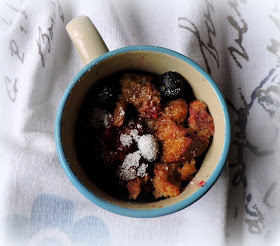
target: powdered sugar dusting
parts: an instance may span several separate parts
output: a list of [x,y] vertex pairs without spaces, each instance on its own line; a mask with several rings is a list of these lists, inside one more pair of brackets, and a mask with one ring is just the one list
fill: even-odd
[[159,153],[159,147],[156,139],[153,135],[149,134],[148,134],[141,136],[138,141],[138,147],[142,156],[147,160],[150,162],[152,162],[156,160]]
[[120,139],[122,146],[126,146],[129,147],[133,142],[134,139],[137,143],[140,136],[137,134],[139,133],[137,129],[133,129],[132,131],[131,129],[129,135],[128,133],[122,134],[120,135]]
[[142,163],[140,166],[140,161],[143,156],[147,161],[152,162],[156,160],[159,153],[159,147],[156,139],[153,135],[149,134],[144,135],[140,136],[137,134],[139,133],[137,129],[132,129],[129,134],[121,134],[120,139],[123,146],[130,146],[134,139],[138,144],[139,150],[132,153],[127,154],[122,164],[119,168],[119,177],[126,181],[131,180],[137,177],[145,177],[146,171],[148,164]]
[[192,150],[191,153],[195,159],[196,156],[196,151],[194,150]]
[[113,118],[112,114],[108,113],[106,114],[105,115],[103,121],[104,126],[107,128],[110,126],[110,122],[111,122]]
[[120,116],[124,116],[125,114],[125,112],[121,106],[119,114]]
[[166,90],[165,93],[167,96],[172,96],[177,95],[180,91],[182,89],[178,88],[174,89],[172,87],[172,91],[171,89]]
[[113,95],[110,88],[106,87],[100,91],[98,95],[98,97],[102,98],[106,98],[108,96],[113,96]]
[[137,129],[132,129],[134,130],[131,130],[130,134],[135,141],[138,142],[140,136],[137,134],[139,133]]
[[133,139],[131,135],[125,134],[121,134],[120,136],[120,140],[123,146],[129,146],[133,143]]
[[137,171],[137,176],[140,177],[144,177],[146,173],[146,170],[148,166],[148,164],[142,163],[139,167]]
[[136,178],[137,174],[136,172],[136,168],[139,167],[139,162],[141,158],[140,151],[136,151],[127,155],[126,156],[119,170],[119,177],[122,179],[127,181]]
[[105,126],[107,128],[109,127],[111,119],[112,119],[112,115],[105,110],[98,107],[94,107],[91,112],[91,122],[94,127],[98,128],[102,126]]

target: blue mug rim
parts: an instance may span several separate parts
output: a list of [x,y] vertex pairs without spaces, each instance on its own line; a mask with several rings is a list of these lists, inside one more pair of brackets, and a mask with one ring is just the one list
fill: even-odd
[[[216,182],[222,171],[226,161],[230,145],[231,132],[230,119],[226,102],[220,90],[214,81],[205,70],[191,59],[175,51],[165,48],[157,46],[141,45],[129,46],[110,51],[104,54],[92,61],[79,71],[68,86],[64,93],[57,111],[55,126],[55,140],[58,156],[63,169],[70,180],[77,189],[89,200],[100,207],[108,211],[125,216],[139,218],[148,218],[168,215],[183,209],[191,205],[205,195]],[[62,117],[65,105],[71,91],[73,89],[80,79],[87,71],[98,63],[114,55],[132,51],[140,51],[150,51],[159,52],[173,56],[182,60],[190,65],[200,72],[213,88],[218,98],[223,110],[225,122],[225,139],[221,157],[215,169],[203,187],[202,187],[193,194],[182,201],[167,207],[141,210],[121,207],[104,200],[91,192],[83,185],[75,175],[66,159],[63,149],[61,139],[61,125]]]

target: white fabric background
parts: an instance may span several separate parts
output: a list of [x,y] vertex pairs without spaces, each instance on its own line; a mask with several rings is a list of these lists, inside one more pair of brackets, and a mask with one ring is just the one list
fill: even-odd
[[[262,245],[274,242],[279,231],[279,151],[277,106],[280,99],[280,4],[274,1],[231,0],[227,1],[203,0],[175,1],[68,1],[56,1],[14,0],[8,2],[0,1],[0,116],[0,161],[1,165],[0,184],[0,218],[1,242],[13,245],[181,245],[201,245],[207,243],[213,245]],[[150,219],[134,219],[115,215],[96,206],[83,197],[68,180],[59,163],[54,144],[54,125],[56,112],[61,97],[69,82],[83,66],[65,30],[65,25],[73,18],[80,15],[89,16],[101,34],[110,51],[125,46],[142,44],[161,46],[172,49],[186,55],[204,67],[212,76],[235,109],[229,106],[232,122],[232,146],[229,157],[230,168],[226,167],[216,184],[202,199],[186,209],[168,216]],[[236,62],[230,52],[230,47],[237,49],[243,56],[236,54]],[[67,230],[76,222],[81,224],[80,229]],[[238,27],[244,26],[243,31],[237,32]],[[248,141],[259,149],[249,147]],[[53,215],[55,210],[62,213]]]

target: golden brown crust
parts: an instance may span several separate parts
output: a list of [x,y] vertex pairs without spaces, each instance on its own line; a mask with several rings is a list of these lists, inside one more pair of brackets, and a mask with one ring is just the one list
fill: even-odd
[[147,193],[151,192],[151,184],[150,180],[151,180],[149,176],[147,175],[143,177],[138,177],[132,180],[131,180],[127,183],[127,187],[129,194],[129,199],[134,199],[135,201],[142,191],[142,193]]
[[176,124],[176,122],[169,118],[164,116],[154,120],[149,120],[147,123],[149,129],[161,143],[162,142],[172,139],[178,138],[186,135],[187,131],[186,130],[183,126]]
[[206,149],[209,143],[208,139],[204,137],[202,137],[195,135],[189,135],[191,136],[177,138],[173,139],[170,139],[166,141],[162,144],[162,148],[161,161],[164,163],[175,163],[185,161],[200,156]]
[[164,163],[172,163],[186,160],[186,153],[190,145],[191,145],[192,139],[188,137],[181,137],[179,138],[169,139],[163,143],[162,148],[161,161]]
[[154,173],[155,175],[153,179],[153,183],[154,189],[153,193],[155,197],[155,198],[164,197],[172,197],[176,196],[180,194],[180,180],[179,183],[175,177],[174,177],[176,165],[170,165],[158,163],[159,164],[155,164],[154,169]]
[[127,187],[129,194],[129,199],[134,199],[135,201],[139,195],[141,191],[141,178],[137,178],[132,180],[131,180],[127,183]]
[[[208,112],[205,104],[197,100],[193,101],[189,107],[184,99],[180,98],[168,102],[165,107],[161,109],[161,99],[160,94],[152,83],[153,77],[145,75],[129,73],[125,73],[121,78],[122,92],[120,96],[114,112],[113,124],[118,130],[124,123],[126,106],[131,103],[136,109],[140,115],[145,120],[148,131],[156,137],[161,147],[160,163],[154,164],[153,170],[154,172],[154,178],[152,179],[147,175],[141,178],[139,177],[129,181],[126,186],[129,193],[129,199],[137,199],[140,194],[150,193],[152,188],[154,189],[153,193],[155,198],[164,197],[171,197],[179,195],[181,190],[181,182],[189,181],[197,171],[195,164],[195,158],[201,155],[206,149],[209,143],[209,139],[214,133],[214,126],[213,119]],[[188,122],[189,128],[184,127],[187,120],[188,112],[189,114]],[[121,154],[127,153],[122,150]]]
[[147,118],[156,118],[160,110],[160,103],[161,99],[160,94],[156,89],[154,85],[150,83],[154,77],[138,74],[126,73],[121,77],[122,93],[120,96],[120,100],[129,103],[133,104],[142,117]]
[[192,159],[183,163],[183,167],[182,168],[178,168],[178,171],[180,175],[180,180],[184,182],[187,181],[191,180],[193,177],[193,176],[197,171],[195,165],[195,159]]
[[[179,122],[183,123],[186,118],[187,114],[187,105],[184,99],[177,99],[168,103],[160,117],[156,119],[151,119],[146,121],[149,131],[158,139],[162,146],[161,157],[161,161],[164,163],[173,163],[185,161],[200,156],[204,152],[207,147],[209,143],[208,139],[203,136],[198,136],[195,134],[196,130],[192,128],[185,128],[183,125],[178,123]],[[201,104],[197,104],[198,106]]]
[[188,106],[185,100],[181,98],[178,98],[180,99],[169,101],[164,109],[164,113],[166,116],[167,117],[179,124],[184,122],[187,117],[188,110]]
[[200,101],[198,99],[190,103],[189,111],[190,115],[188,119],[189,125],[190,128],[194,129],[197,133],[198,136],[202,136],[208,138],[209,138],[214,135],[214,124],[213,119],[209,113],[207,112],[206,105]]

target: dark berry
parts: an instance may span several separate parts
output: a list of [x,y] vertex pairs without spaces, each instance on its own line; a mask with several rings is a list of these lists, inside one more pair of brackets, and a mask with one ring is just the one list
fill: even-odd
[[[98,163],[100,168],[106,168],[108,167],[114,162],[115,158],[114,154],[109,149],[106,145],[101,139],[97,138],[97,139],[94,143],[92,150],[92,154],[94,157],[96,162],[94,163]],[[97,153],[99,154],[96,154]]]
[[163,97],[170,99],[175,99],[180,97],[183,96],[184,88],[186,81],[181,75],[175,72],[172,72],[170,71],[163,74],[159,77],[158,84],[158,89]]
[[119,83],[118,83],[111,78],[107,78],[109,79],[105,79],[98,82],[91,88],[87,97],[88,104],[92,107],[99,107],[103,109],[109,110],[115,107],[116,103],[118,100],[119,94],[121,93],[121,89]]
[[112,150],[116,150],[116,143],[118,138],[119,132],[119,128],[116,127],[111,125],[108,129],[107,127],[102,134],[102,139],[105,144]]

